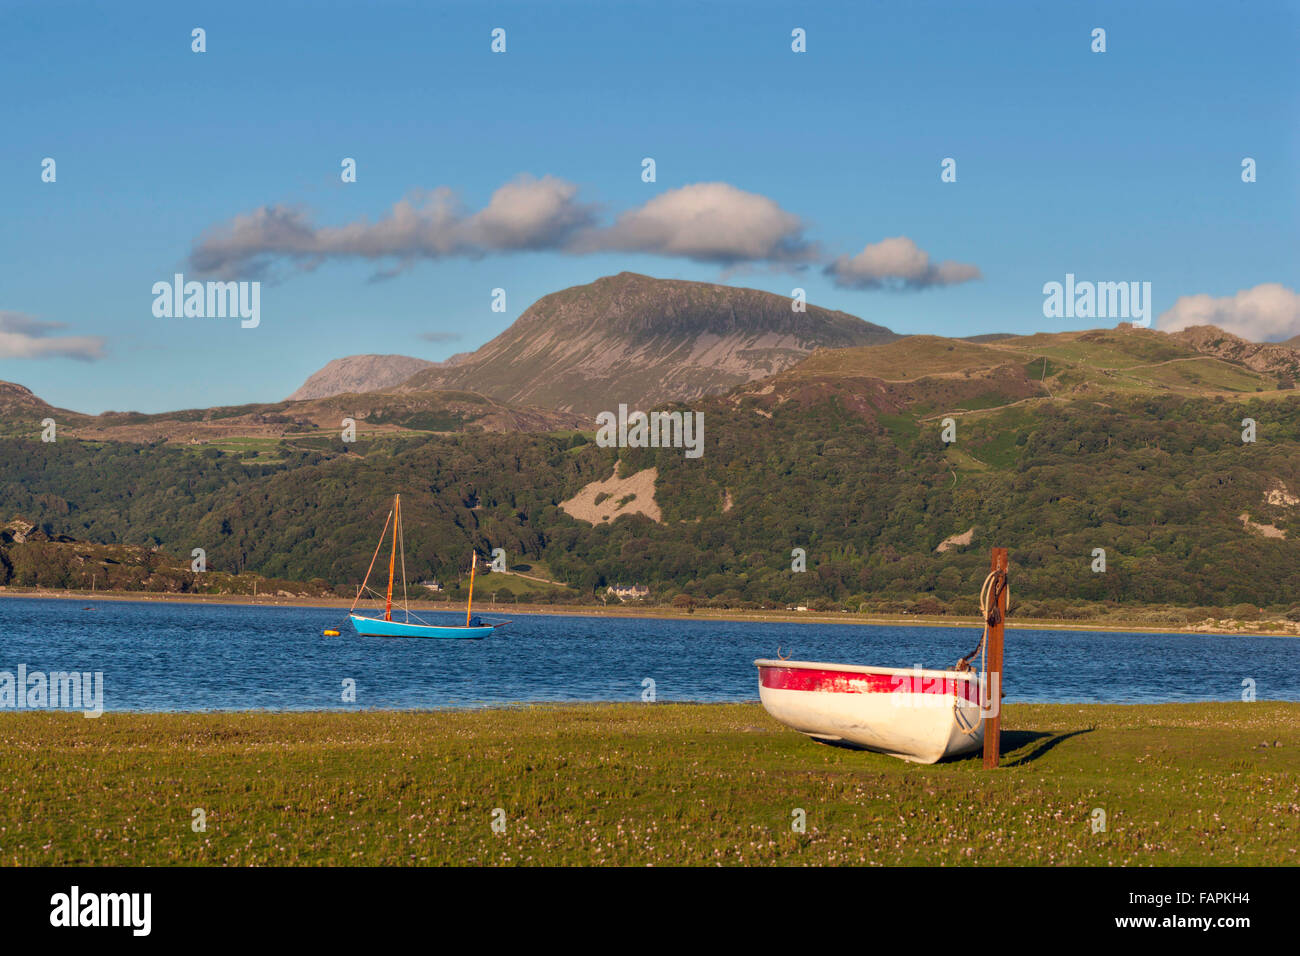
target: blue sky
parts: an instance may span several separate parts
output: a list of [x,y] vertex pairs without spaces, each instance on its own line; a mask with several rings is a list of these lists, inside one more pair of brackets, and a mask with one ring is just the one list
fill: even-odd
[[[167,409],[281,399],[333,357],[385,351],[438,359],[485,343],[543,294],[623,270],[757,287],[837,308],[905,333],[1029,332],[1114,324],[1043,317],[1043,284],[1069,274],[1100,281],[1151,281],[1156,315],[1194,294],[1218,300],[1269,283],[1284,287],[1270,302],[1291,322],[1290,294],[1300,288],[1300,4],[1293,3],[712,3],[222,3],[205,4],[0,3],[0,200],[0,318],[2,379],[22,383],[53,404],[83,411]],[[562,184],[595,240],[543,242],[537,251],[471,239],[439,257],[417,253],[391,279],[373,280],[401,262],[367,257],[343,241],[322,257],[296,257],[268,244],[259,258],[226,262],[226,278],[263,278],[260,327],[243,330],[236,319],[154,317],[152,285],[179,272],[196,279],[195,245],[260,209],[294,210],[311,231],[351,226],[370,240],[403,197],[444,187],[470,218],[522,174]],[[804,256],[702,254],[610,227],[658,197],[686,203],[699,183],[727,183],[727,196],[778,211],[809,250]],[[825,265],[892,237],[905,237],[932,261],[974,266],[980,277],[951,283],[838,283]],[[32,339],[96,340],[91,361],[22,350]],[[342,158],[357,159],[358,182],[340,182]],[[940,182],[942,158],[957,159],[957,183]],[[191,53],[191,28],[206,29],[207,53]],[[492,54],[490,31],[506,29],[507,53]],[[807,53],[791,52],[792,28],[807,30]],[[1241,182],[1240,162],[1257,160],[1258,182]],[[1106,29],[1107,52],[1090,51],[1093,27]],[[56,159],[57,182],[41,182],[42,158]],[[507,289],[507,312],[489,310],[495,287]],[[641,181],[642,157],[655,158],[657,182]]]

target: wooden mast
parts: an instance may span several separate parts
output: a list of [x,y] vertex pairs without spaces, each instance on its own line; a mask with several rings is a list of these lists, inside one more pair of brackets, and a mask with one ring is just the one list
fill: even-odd
[[466,627],[470,625],[471,615],[473,587],[477,556],[476,549],[472,553],[471,576],[469,588],[469,595],[467,605]]
[[988,698],[985,702],[983,753],[983,767],[995,768],[999,765],[1000,753],[1001,711],[1004,638],[1004,624],[1008,603],[1008,553],[1006,548],[992,548],[991,571],[996,574],[1000,573],[1000,579],[993,582],[993,607],[989,609],[986,668],[985,673],[985,692]]
[[392,550],[390,554],[390,561],[387,591],[386,606],[384,620],[389,621],[393,620],[391,614],[394,570],[398,544],[398,527],[400,523],[400,494],[395,496],[393,539]]

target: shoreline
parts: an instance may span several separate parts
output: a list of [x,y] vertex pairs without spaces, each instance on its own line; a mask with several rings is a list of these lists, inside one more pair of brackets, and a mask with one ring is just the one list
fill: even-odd
[[[704,620],[728,623],[779,623],[875,626],[980,628],[983,622],[976,616],[875,615],[850,612],[799,612],[697,608],[693,613],[669,608],[589,605],[499,604],[484,601],[476,605],[482,612],[496,616],[522,614],[654,620]],[[293,597],[254,597],[247,595],[135,592],[22,590],[0,587],[0,597],[84,601],[100,601],[264,607],[294,607],[313,610],[348,610],[353,604],[345,598]],[[1159,625],[1111,620],[1095,622],[1033,618],[1020,623],[1008,619],[1006,630],[1055,630],[1109,633],[1134,633],[1195,635],[1231,638],[1245,636],[1300,637],[1300,623],[1290,629],[1274,625],[1251,628],[1224,627],[1206,630],[1204,625]],[[416,602],[412,607],[431,612],[454,612],[462,608],[449,602]]]

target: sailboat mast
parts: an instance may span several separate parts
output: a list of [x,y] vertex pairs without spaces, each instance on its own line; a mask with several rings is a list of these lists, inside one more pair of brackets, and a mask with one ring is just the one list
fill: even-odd
[[395,517],[393,533],[393,543],[390,560],[385,615],[384,620],[392,621],[391,611],[392,603],[393,581],[396,557],[398,546],[398,528],[400,524],[400,493],[395,498],[394,513]]
[[466,626],[468,627],[471,619],[472,599],[474,578],[477,560],[477,554],[475,549],[472,554],[471,576],[469,588],[469,593],[467,607],[467,611]]

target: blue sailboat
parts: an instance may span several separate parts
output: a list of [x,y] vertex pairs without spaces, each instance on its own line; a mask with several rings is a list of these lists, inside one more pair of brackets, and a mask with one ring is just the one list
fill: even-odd
[[[485,623],[472,616],[473,585],[477,562],[477,552],[472,555],[469,595],[465,625],[449,625],[429,624],[411,613],[406,596],[406,578],[404,562],[404,544],[401,527],[400,495],[397,495],[364,580],[348,616],[357,634],[362,636],[453,639],[482,639],[509,622]],[[383,617],[370,617],[355,613],[356,606],[368,588],[368,581],[386,537],[390,522],[393,526],[393,542],[390,554],[388,584]],[[393,582],[399,553],[401,557],[403,590],[402,610],[405,620],[398,621],[393,619]]]

